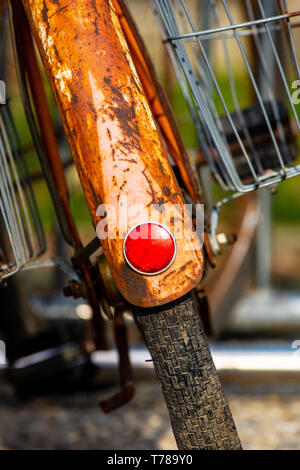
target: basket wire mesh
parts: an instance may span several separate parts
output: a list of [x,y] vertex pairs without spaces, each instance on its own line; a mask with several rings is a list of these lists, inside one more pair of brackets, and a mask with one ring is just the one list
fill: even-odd
[[[299,109],[293,95],[295,83],[299,88],[300,72],[294,33],[299,12],[289,11],[288,0],[244,0],[240,1],[212,0],[150,0],[157,16],[183,92],[196,127],[203,159],[222,188],[234,192],[236,196],[260,188],[270,186],[300,173],[300,167],[297,163],[297,136],[300,130]],[[245,107],[245,100],[239,88],[241,80],[248,91],[249,102]],[[203,14],[204,10],[207,25],[203,26]],[[241,19],[241,6],[244,15]],[[225,72],[221,72],[221,63]]]
[[[44,252],[46,248],[45,237],[32,181],[30,170],[28,166],[29,161],[24,153],[15,119],[20,117],[20,107],[17,106],[18,114],[12,113],[11,101],[3,95],[0,106],[0,282],[19,271],[22,267],[26,266]],[[4,14],[1,19],[0,30],[0,61],[1,79],[5,79],[5,73],[9,67],[7,63],[11,49],[11,42],[9,38],[7,15]],[[6,81],[14,81],[11,76],[13,69],[10,69],[10,74]],[[6,90],[2,86],[2,91]]]
[[9,104],[0,105],[0,222],[1,226],[0,247],[0,281],[17,272],[28,263],[36,258],[45,251],[45,237],[29,171]]

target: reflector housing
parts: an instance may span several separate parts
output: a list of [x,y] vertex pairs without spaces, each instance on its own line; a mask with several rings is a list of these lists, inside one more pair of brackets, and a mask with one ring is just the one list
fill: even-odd
[[165,226],[159,223],[153,222],[146,222],[133,227],[128,233],[124,241],[123,250],[124,256],[127,263],[134,271],[144,275],[155,275],[161,273],[170,267],[176,256],[176,241],[171,231]]

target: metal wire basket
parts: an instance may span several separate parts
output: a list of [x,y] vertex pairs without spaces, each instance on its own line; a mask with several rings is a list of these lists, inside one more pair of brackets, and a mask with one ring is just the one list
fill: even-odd
[[43,229],[30,175],[22,149],[12,114],[8,103],[0,105],[0,281],[12,275],[38,256],[45,250],[45,239]]
[[[45,236],[35,195],[28,163],[21,144],[21,140],[17,129],[16,118],[20,117],[21,108],[17,105],[18,113],[17,117],[12,111],[10,99],[5,97],[6,85],[1,80],[0,129],[0,282],[22,269],[44,252],[46,248]],[[1,78],[5,80],[8,69],[9,55],[12,49],[9,33],[7,16],[6,12],[1,16],[0,27],[0,64]],[[14,82],[11,68],[6,83]]]
[[201,159],[208,164],[213,175],[223,189],[234,191],[237,195],[275,184],[300,173],[300,167],[297,163],[297,137],[300,130],[298,98],[300,71],[296,48],[295,29],[300,12],[291,11],[288,0],[244,0],[240,1],[212,0],[150,0],[161,25],[165,42],[170,52],[184,94],[197,129],[202,153]]

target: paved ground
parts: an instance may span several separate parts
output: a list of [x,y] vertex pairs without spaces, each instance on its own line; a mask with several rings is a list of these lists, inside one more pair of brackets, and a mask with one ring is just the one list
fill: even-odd
[[[97,405],[99,398],[105,396],[108,391],[76,394],[71,396],[55,396],[35,399],[25,403],[18,402],[14,397],[9,387],[2,387],[0,393],[0,449],[175,449],[175,444],[168,421],[167,411],[163,402],[159,386],[153,382],[138,383],[136,397],[132,403],[110,415],[103,415],[98,409]],[[263,390],[253,393],[242,393],[226,389],[243,444],[245,449],[300,449],[300,392],[290,388],[283,393],[270,390]]]

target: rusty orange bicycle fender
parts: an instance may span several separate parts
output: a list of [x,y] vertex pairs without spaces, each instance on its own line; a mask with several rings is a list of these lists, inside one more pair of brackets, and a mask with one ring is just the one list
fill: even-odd
[[[109,0],[22,0],[53,91],[94,225],[100,238],[111,272],[122,295],[131,303],[143,307],[147,307],[164,304],[178,298],[194,288],[199,283],[202,274],[203,260],[201,245],[184,210],[182,196],[152,115],[140,81],[135,69],[113,2]],[[174,262],[166,271],[154,276],[144,276],[130,269],[125,260],[123,252],[123,241],[126,233],[133,227],[151,218],[170,227],[176,240],[177,252]],[[101,222],[99,208],[103,206],[114,207],[118,222],[109,219],[105,227]],[[122,206],[124,200],[127,204],[128,214],[124,217]],[[107,232],[117,235],[105,238]]]

